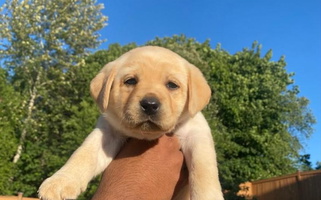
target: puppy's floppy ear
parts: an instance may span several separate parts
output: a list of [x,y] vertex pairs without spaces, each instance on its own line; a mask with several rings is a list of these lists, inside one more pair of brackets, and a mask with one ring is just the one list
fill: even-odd
[[211,95],[211,90],[207,82],[202,73],[198,68],[193,65],[189,63],[188,64],[189,71],[188,86],[188,111],[191,117],[192,117],[198,112],[202,110],[209,102]]
[[100,109],[101,113],[107,110],[109,100],[109,96],[112,85],[114,79],[116,74],[116,70],[114,66],[116,64],[113,62],[111,62],[106,65],[103,68],[96,76],[91,82],[90,87],[91,96],[92,96],[98,105]]

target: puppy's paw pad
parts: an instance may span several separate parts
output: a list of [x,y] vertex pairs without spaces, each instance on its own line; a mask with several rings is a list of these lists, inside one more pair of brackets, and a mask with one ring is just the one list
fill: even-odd
[[41,185],[38,192],[39,197],[43,200],[57,200],[72,199],[76,199],[77,197],[81,192],[82,191],[80,186],[79,181],[71,180],[64,176],[62,176],[56,175],[49,178],[44,181]]

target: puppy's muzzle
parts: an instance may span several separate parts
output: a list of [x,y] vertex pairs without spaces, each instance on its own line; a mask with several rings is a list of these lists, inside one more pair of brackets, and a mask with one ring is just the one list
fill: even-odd
[[157,114],[157,112],[158,112],[161,105],[159,100],[157,98],[153,97],[144,97],[140,102],[141,109],[145,114],[150,116],[153,115]]

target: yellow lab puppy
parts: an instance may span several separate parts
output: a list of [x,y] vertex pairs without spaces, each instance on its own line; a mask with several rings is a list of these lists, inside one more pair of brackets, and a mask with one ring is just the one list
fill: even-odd
[[179,138],[189,172],[189,187],[181,193],[178,199],[207,200],[222,200],[223,198],[219,181],[216,156],[209,126],[200,111],[206,106],[210,98],[211,90],[201,72],[197,68],[175,53],[169,50],[159,47],[147,46],[134,49],[126,53],[116,60],[107,64],[92,81],[90,87],[92,96],[97,103],[102,113],[98,120],[96,127],[77,150],[73,154],[64,166],[52,176],[44,181],[39,189],[39,196],[44,200],[75,199],[81,192],[85,190],[89,181],[95,176],[103,171],[113,159],[125,141],[129,137],[151,140],[158,138],[166,133],[173,133]]

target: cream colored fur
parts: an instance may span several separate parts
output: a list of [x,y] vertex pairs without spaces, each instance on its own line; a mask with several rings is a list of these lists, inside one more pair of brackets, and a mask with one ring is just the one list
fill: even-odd
[[[76,199],[79,194],[85,190],[89,181],[106,168],[116,155],[128,137],[151,140],[155,139],[166,133],[172,133],[179,138],[189,172],[189,186],[183,190],[176,199],[209,200],[222,200],[223,198],[219,181],[216,159],[216,155],[210,129],[204,117],[200,111],[205,107],[209,100],[211,92],[209,87],[200,71],[194,66],[178,55],[171,51],[160,47],[147,46],[134,49],[126,53],[115,61],[107,64],[91,82],[91,94],[97,103],[102,113],[98,120],[96,127],[89,135],[83,143],[73,154],[64,166],[52,176],[44,181],[39,189],[39,196],[45,200]],[[151,96],[157,98],[161,104],[156,117],[143,115],[139,103],[146,96]],[[126,84],[126,80],[133,78],[137,80],[137,84],[133,85]],[[168,83],[174,83],[179,87],[175,88],[168,87]]]

